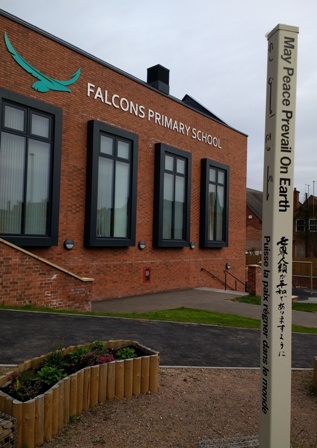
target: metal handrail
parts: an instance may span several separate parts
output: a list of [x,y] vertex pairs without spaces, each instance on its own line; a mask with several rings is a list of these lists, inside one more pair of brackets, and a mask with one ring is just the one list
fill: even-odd
[[[207,273],[211,276],[217,280],[224,286],[225,286],[225,290],[226,288],[226,283],[218,277],[206,269],[205,268],[201,268],[201,271],[203,271]],[[234,289],[230,287],[230,285],[228,285],[230,289],[231,288],[232,290]]]
[[[227,274],[228,274],[235,279],[235,287],[234,289],[236,292],[237,288],[237,282],[241,283],[244,287],[246,292],[247,292],[247,282],[244,282],[239,279],[230,272],[228,270],[224,270],[225,278],[225,289],[226,291],[227,283]],[[228,286],[232,289],[233,289],[229,284]]]

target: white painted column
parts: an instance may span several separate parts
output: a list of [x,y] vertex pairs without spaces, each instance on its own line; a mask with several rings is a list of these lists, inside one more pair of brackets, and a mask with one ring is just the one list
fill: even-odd
[[261,386],[260,421],[260,448],[290,448],[291,374],[292,297],[292,253],[294,150],[297,60],[297,42],[298,28],[285,25],[277,25],[268,35],[267,95],[266,100],[266,116],[263,187],[262,250],[262,312],[261,335]]

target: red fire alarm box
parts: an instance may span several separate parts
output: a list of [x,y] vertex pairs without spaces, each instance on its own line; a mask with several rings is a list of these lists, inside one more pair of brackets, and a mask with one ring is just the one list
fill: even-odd
[[144,267],[143,270],[143,282],[146,283],[150,282],[151,280],[151,268],[149,267]]

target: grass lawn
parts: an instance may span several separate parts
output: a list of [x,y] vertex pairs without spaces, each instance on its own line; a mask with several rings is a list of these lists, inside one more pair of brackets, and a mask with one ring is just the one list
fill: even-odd
[[[228,314],[223,314],[210,311],[192,309],[183,307],[175,309],[166,310],[143,313],[107,313],[85,312],[59,310],[55,310],[47,308],[34,308],[30,306],[20,307],[21,308],[14,307],[16,309],[32,311],[51,312],[69,314],[84,314],[98,316],[118,317],[135,319],[158,320],[201,324],[245,328],[251,328],[260,329],[260,320]],[[317,328],[304,327],[293,325],[292,328],[294,332],[317,334]],[[246,296],[234,300],[260,305],[260,298]],[[305,306],[314,305],[303,311],[313,312],[317,311],[317,304],[302,304]],[[0,306],[0,309],[12,309],[12,307]],[[302,305],[294,303],[293,305]]]
[[[317,303],[293,302],[295,303],[292,303],[292,309],[294,310],[308,312],[317,313]],[[258,296],[243,296],[235,299],[233,300],[240,302],[257,305],[261,305],[261,298]]]

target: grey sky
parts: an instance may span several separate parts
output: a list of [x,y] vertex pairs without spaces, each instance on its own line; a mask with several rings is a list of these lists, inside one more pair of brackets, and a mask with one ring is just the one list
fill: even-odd
[[0,0],[0,8],[98,57],[124,71],[145,81],[147,68],[158,63],[170,69],[170,94],[180,99],[187,93],[231,126],[248,135],[247,187],[262,190],[263,174],[267,49],[266,33],[280,23],[299,27],[299,37],[295,153],[295,175],[294,186],[301,192],[300,199],[307,192],[317,194],[317,62],[316,58],[317,38],[316,24],[317,8],[316,0],[268,0],[264,3],[253,0],[224,0],[220,1],[210,0],[133,0],[93,0],[55,0],[51,2],[43,0]]

